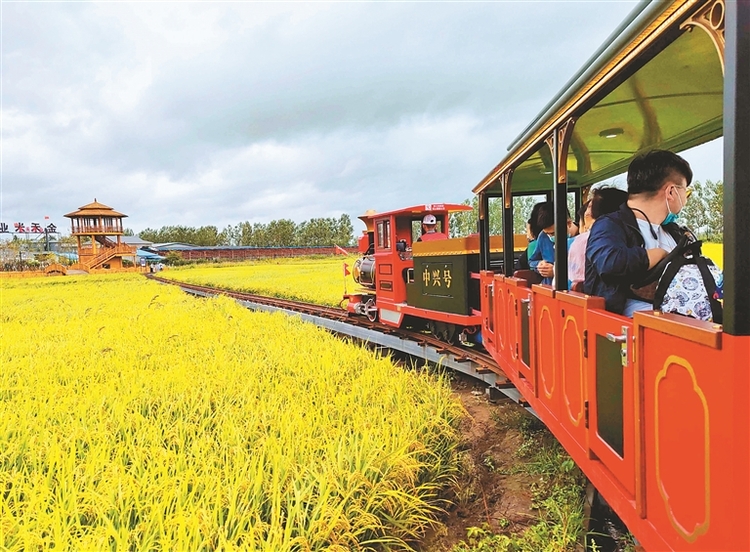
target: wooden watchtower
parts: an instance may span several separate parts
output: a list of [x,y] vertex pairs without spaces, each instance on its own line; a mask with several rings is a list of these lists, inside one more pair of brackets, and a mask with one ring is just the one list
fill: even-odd
[[123,230],[122,219],[128,216],[114,210],[113,208],[98,202],[95,197],[94,202],[82,206],[76,211],[63,215],[72,220],[72,233],[77,239],[79,262],[80,268],[87,271],[101,269],[121,270],[123,266],[122,257],[135,257],[137,249],[122,242]]

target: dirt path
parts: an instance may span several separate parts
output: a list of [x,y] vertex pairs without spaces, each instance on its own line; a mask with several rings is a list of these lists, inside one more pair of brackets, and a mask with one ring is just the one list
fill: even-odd
[[443,521],[445,527],[433,532],[426,538],[421,547],[422,552],[444,552],[450,550],[452,546],[466,539],[468,528],[489,525],[491,530],[512,533],[520,532],[536,521],[537,515],[533,509],[530,490],[533,477],[514,469],[518,462],[517,452],[523,441],[521,433],[508,422],[529,415],[526,411],[509,399],[503,399],[493,404],[488,401],[482,385],[469,378],[458,377],[453,384],[454,391],[468,412],[468,416],[462,428],[464,440],[464,468],[455,490],[454,504]]

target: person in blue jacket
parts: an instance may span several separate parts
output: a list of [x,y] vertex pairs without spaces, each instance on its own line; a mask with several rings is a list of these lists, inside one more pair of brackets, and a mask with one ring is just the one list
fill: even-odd
[[586,251],[586,261],[584,293],[604,297],[606,310],[631,317],[636,310],[653,310],[652,304],[639,299],[631,288],[644,278],[649,269],[657,265],[679,242],[684,232],[675,222],[676,217],[685,205],[690,194],[689,187],[693,174],[688,162],[675,153],[662,150],[654,150],[633,159],[627,171],[628,199],[616,212],[598,218],[591,229]]
[[[536,241],[537,245],[534,251],[529,257],[529,263],[530,267],[541,275],[543,284],[552,284],[554,276],[554,253],[555,249],[554,202],[543,202],[535,206],[536,214],[536,225],[540,230]],[[566,246],[568,246],[572,238],[578,233],[578,228],[573,222],[568,214],[567,228],[568,227]]]

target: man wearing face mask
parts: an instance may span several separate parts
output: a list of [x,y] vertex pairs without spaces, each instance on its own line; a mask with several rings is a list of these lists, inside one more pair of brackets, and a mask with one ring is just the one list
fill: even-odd
[[675,221],[690,195],[689,185],[692,179],[692,171],[687,161],[672,152],[661,150],[654,150],[634,158],[628,169],[628,201],[616,212],[600,217],[592,227],[587,245],[584,293],[605,297],[606,310],[631,317],[637,310],[653,310],[652,304],[638,299],[633,293],[630,286],[642,280],[648,270],[656,265],[677,245],[684,232]]

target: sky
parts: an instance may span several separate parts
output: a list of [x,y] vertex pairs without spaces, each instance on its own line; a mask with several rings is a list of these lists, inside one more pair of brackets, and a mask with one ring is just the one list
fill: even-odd
[[[225,225],[288,218],[299,222],[315,217],[359,216],[369,209],[388,210],[421,203],[460,202],[472,196],[472,188],[505,156],[507,147],[636,6],[636,1],[436,2],[1,2],[1,71],[0,222],[53,223],[63,231],[71,224],[62,216],[95,199],[128,215],[124,225],[136,231],[168,225]],[[689,158],[699,178],[721,179],[721,141],[702,147]]]

